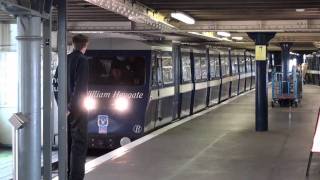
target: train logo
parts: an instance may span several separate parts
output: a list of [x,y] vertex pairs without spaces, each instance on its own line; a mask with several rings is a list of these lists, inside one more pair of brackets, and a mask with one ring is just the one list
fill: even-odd
[[134,125],[133,128],[133,132],[137,134],[141,133],[142,131],[142,127],[139,125]]
[[107,134],[108,130],[109,120],[109,116],[105,115],[98,115],[98,119],[97,124],[99,128],[99,134]]

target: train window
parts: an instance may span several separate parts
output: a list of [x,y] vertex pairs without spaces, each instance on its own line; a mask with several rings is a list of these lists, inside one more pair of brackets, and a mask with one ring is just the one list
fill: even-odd
[[196,56],[194,56],[195,72],[194,70],[195,74],[195,80],[207,79],[207,61],[206,57]]
[[247,72],[251,72],[251,66],[250,57],[247,56],[246,59]]
[[160,55],[158,55],[157,58],[157,77],[158,83],[162,84],[163,83],[163,79],[161,70],[160,69],[162,66],[162,60]]
[[163,75],[162,73],[163,82],[164,84],[168,84],[173,83],[173,61],[171,56],[163,56],[162,59],[162,71]]
[[252,62],[252,72],[256,72],[256,65],[255,61],[254,56],[251,56]]
[[158,66],[156,57],[153,55],[152,66],[152,86],[156,86],[158,82],[157,78],[158,70]]
[[201,58],[198,56],[194,56],[194,66],[195,80],[201,80]]
[[207,62],[207,58],[205,57],[201,57],[200,63],[201,69],[201,79],[207,79],[207,73],[208,75],[207,71],[208,73]]
[[190,56],[186,54],[187,55],[182,55],[182,78],[183,82],[186,82],[191,81],[191,71]]
[[240,73],[245,73],[245,63],[244,56],[239,56],[239,63],[240,69]]
[[237,56],[234,56],[234,54],[231,58],[232,63],[231,61],[232,65],[232,71],[233,75],[237,74],[238,72],[238,67]]
[[100,85],[144,85],[145,81],[145,58],[140,56],[111,56],[109,57],[98,57],[94,58],[89,61],[89,84]]
[[221,64],[222,76],[230,75],[229,74],[229,67],[230,69],[229,64],[229,60],[227,55],[221,55]]
[[220,77],[220,71],[219,60],[219,56],[212,56],[210,59],[210,68],[211,78],[213,78]]

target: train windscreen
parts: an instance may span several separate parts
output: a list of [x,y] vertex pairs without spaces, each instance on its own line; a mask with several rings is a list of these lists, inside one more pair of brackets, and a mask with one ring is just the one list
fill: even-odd
[[115,85],[136,86],[145,85],[145,58],[140,56],[111,56],[109,57],[104,57],[94,58],[89,60],[89,83],[93,85]]

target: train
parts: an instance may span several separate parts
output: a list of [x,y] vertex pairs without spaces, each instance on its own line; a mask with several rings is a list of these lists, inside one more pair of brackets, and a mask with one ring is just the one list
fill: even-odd
[[86,55],[90,57],[89,64],[89,78],[88,95],[83,105],[88,111],[88,148],[95,149],[113,149],[126,144],[156,129],[220,103],[230,98],[255,88],[255,60],[253,52],[249,50],[234,49],[225,47],[194,46],[181,44],[173,46],[157,46],[151,45],[147,50],[124,50],[118,49],[107,50],[103,49],[97,50],[87,50]]
[[320,54],[318,53],[315,53],[307,55],[306,56],[307,71],[305,77],[305,82],[309,84],[320,85]]

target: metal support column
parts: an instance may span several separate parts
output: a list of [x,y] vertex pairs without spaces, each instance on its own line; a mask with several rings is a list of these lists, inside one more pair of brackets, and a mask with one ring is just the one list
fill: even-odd
[[[282,50],[281,56],[282,54],[282,66],[283,80],[286,81],[288,80],[288,76],[289,64],[288,64],[290,57],[290,48],[292,47],[292,43],[280,43],[280,46]],[[285,87],[284,89],[286,89]]]
[[23,113],[29,120],[20,131],[18,135],[19,140],[18,159],[18,179],[39,180],[41,179],[41,85],[40,79],[41,75],[41,58],[40,54],[41,46],[40,48],[41,38],[40,36],[41,32],[41,17],[25,16],[18,16],[17,21],[18,37],[17,35],[18,44],[19,66],[19,111]]
[[256,120],[256,131],[267,131],[268,129],[268,108],[267,87],[266,77],[267,73],[267,46],[269,42],[275,35],[276,34],[272,32],[268,32],[260,33],[262,32],[257,32],[255,33],[248,33],[248,35],[251,39],[255,41],[256,47],[256,99],[255,97],[256,102],[255,107],[256,105],[256,110],[255,114]]
[[59,150],[58,154],[59,162],[59,180],[67,180],[68,156],[67,141],[68,137],[67,128],[67,62],[66,32],[67,25],[66,24],[66,0],[59,0],[58,3],[58,55],[59,61],[58,84],[59,84],[58,91],[59,92],[58,99],[58,136]]
[[52,87],[51,82],[52,81],[51,74],[51,21],[49,20],[44,20],[43,23],[43,164],[44,168],[43,175],[43,179],[44,179],[48,180],[52,178],[52,152],[53,130],[53,120],[51,117],[52,101],[51,96],[52,90],[51,92]]

